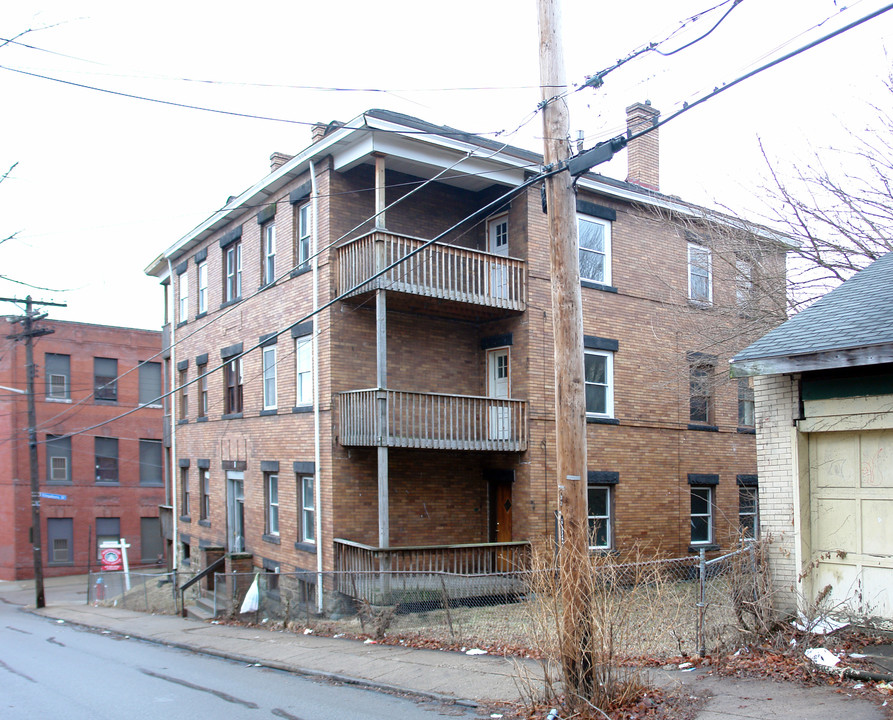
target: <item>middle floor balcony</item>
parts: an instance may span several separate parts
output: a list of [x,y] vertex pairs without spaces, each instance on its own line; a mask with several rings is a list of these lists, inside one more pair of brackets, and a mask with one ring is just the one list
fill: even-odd
[[345,446],[373,446],[454,450],[521,452],[527,449],[527,403],[517,399],[411,392],[374,388],[340,393],[340,443]]

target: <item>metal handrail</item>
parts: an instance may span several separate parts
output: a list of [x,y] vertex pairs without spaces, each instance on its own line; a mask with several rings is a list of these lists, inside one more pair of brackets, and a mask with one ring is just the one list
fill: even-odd
[[186,590],[225,564],[225,555],[220,557],[178,588],[180,593],[181,616],[186,617],[187,613],[184,600],[184,595]]

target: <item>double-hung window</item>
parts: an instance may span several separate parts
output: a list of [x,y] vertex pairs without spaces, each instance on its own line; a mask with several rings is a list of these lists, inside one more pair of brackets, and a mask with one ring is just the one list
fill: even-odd
[[578,215],[579,259],[581,280],[588,281],[603,285],[611,285],[611,223],[606,220],[585,215]]
[[236,241],[226,247],[224,253],[224,301],[230,302],[241,298],[242,290],[242,249],[240,241]]
[[182,323],[188,319],[189,309],[189,293],[188,272],[185,271],[178,275],[178,313],[177,322]]
[[611,486],[587,485],[587,513],[589,536],[589,548],[595,550],[610,549],[612,536],[611,509]]
[[702,304],[712,304],[712,263],[711,252],[708,248],[692,243],[688,243],[688,296],[691,301]]
[[276,346],[274,345],[262,348],[263,376],[263,408],[266,410],[276,409],[277,405],[277,373]]
[[754,390],[752,384],[752,378],[738,378],[738,426],[744,428],[753,428],[755,424],[754,413]]
[[117,401],[117,359],[94,357],[94,396],[97,401]]
[[296,258],[298,269],[304,268],[308,266],[310,255],[311,224],[312,220],[311,203],[306,203],[297,207],[296,212]]
[[613,352],[586,349],[584,357],[584,377],[586,412],[588,416],[612,418],[614,413],[613,364]]
[[180,515],[188,517],[190,514],[190,496],[189,473],[189,467],[184,467],[180,466],[181,503]]
[[743,315],[749,315],[753,308],[753,268],[750,262],[741,258],[737,258],[735,264],[736,302],[739,312]]
[[161,440],[149,439],[139,439],[139,460],[140,482],[140,486],[163,486],[162,459],[162,444]]
[[279,508],[278,485],[278,473],[265,473],[264,482],[265,499],[266,503],[265,524],[265,530],[266,534],[277,536],[279,535]]
[[197,283],[198,305],[198,314],[203,314],[208,312],[208,272],[207,261],[202,261],[197,266]]
[[188,369],[184,368],[178,371],[178,384],[179,420],[187,420],[189,415],[188,373]]
[[690,544],[695,545],[709,545],[715,542],[714,516],[715,508],[715,490],[719,480],[719,474],[688,474],[688,481],[690,488]]
[[710,426],[714,426],[714,388],[716,377],[715,366],[717,361],[714,357],[696,353],[689,353],[690,396],[689,401],[689,415],[690,423]]
[[200,467],[199,471],[200,489],[200,520],[209,520],[210,516],[210,469]]
[[94,441],[95,449],[95,478],[97,483],[119,483],[118,438],[95,437]]
[[196,382],[198,406],[197,411],[198,417],[207,417],[208,413],[208,391],[207,364],[196,365],[197,378]]
[[46,445],[47,471],[47,483],[70,483],[72,479],[71,472],[71,460],[72,456],[71,437],[57,437],[48,435]]
[[296,359],[296,406],[302,406],[312,405],[313,401],[312,347],[312,335],[304,335],[295,339],[296,345],[295,351]]
[[66,354],[45,353],[46,394],[47,399],[56,400],[70,400],[70,356]]
[[242,373],[242,358],[239,356],[227,362],[224,366],[224,413],[229,414],[242,413],[242,384],[243,380]]
[[314,488],[314,477],[311,475],[298,476],[298,490],[300,503],[299,532],[299,536],[300,542],[307,543],[315,543],[315,511]]
[[262,248],[262,285],[267,285],[275,281],[276,231],[275,223],[271,221],[261,226]]
[[139,364],[138,369],[138,381],[139,405],[149,405],[155,407],[161,407],[162,383],[162,370],[161,363],[145,361]]

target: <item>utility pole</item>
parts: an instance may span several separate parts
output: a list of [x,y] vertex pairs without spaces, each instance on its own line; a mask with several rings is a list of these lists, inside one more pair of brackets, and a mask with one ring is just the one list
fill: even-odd
[[[40,504],[36,426],[35,389],[36,369],[33,356],[33,338],[53,333],[52,328],[35,328],[35,323],[45,318],[46,314],[39,314],[33,309],[33,305],[66,307],[66,304],[40,300],[35,303],[30,295],[25,298],[25,315],[16,319],[24,328],[20,334],[8,335],[9,339],[20,340],[24,339],[26,351],[28,435],[30,470],[30,484],[32,515],[32,524],[31,533],[35,586],[35,604],[38,609],[45,607],[45,601],[41,541]],[[0,301],[21,303],[21,300],[14,298],[0,298]]]
[[[558,506],[563,536],[559,554],[559,573],[563,608],[561,658],[565,686],[571,703],[591,697],[593,685],[593,662],[590,624],[588,618],[591,591],[586,490],[587,464],[582,309],[576,216],[576,200],[571,173],[565,171],[553,175],[545,181],[550,240],[551,288],[554,338],[555,410]],[[566,85],[560,25],[560,0],[538,0],[538,19],[540,39],[540,82],[543,100],[544,160],[547,169],[565,165],[570,155],[569,120],[564,100],[550,101],[565,91]]]

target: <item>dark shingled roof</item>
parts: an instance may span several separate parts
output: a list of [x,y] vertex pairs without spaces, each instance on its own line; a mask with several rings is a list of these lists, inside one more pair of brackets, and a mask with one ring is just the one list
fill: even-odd
[[883,256],[808,307],[737,354],[732,360],[733,365],[742,364],[737,370],[747,369],[742,365],[753,365],[753,361],[789,358],[796,356],[848,351],[893,343],[893,251]]

